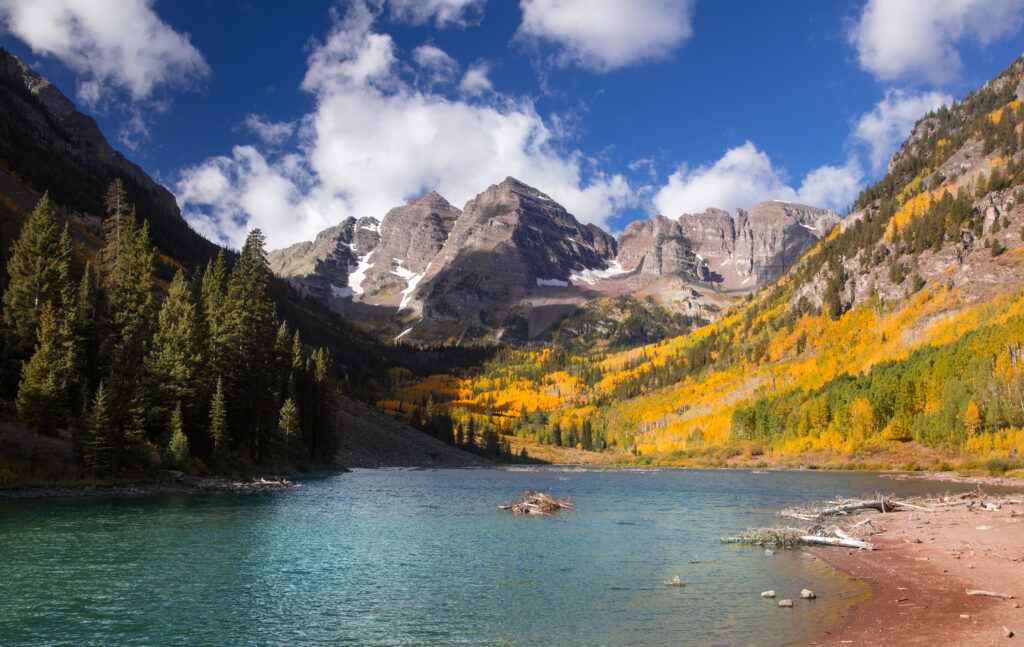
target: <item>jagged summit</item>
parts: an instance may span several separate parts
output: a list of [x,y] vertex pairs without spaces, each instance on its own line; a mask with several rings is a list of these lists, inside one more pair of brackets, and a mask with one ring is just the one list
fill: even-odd
[[479,193],[460,210],[433,190],[389,211],[379,223],[371,218],[346,222],[324,231],[316,240],[270,253],[271,268],[306,294],[329,303],[348,316],[410,339],[460,339],[493,336],[531,337],[590,300],[604,296],[652,294],[688,314],[698,315],[709,302],[701,292],[748,291],[779,276],[840,219],[832,211],[770,200],[732,215],[716,209],[672,219],[662,216],[629,224],[618,240],[596,226],[582,224],[551,196],[511,176]]

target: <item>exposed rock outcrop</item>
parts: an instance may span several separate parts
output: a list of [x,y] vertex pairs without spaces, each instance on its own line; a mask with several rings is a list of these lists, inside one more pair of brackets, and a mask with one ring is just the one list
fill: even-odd
[[46,115],[33,115],[30,109],[27,114],[34,122],[36,141],[55,148],[74,159],[84,167],[100,170],[112,177],[121,177],[135,184],[166,214],[183,221],[174,196],[165,188],[154,181],[139,167],[110,146],[93,118],[78,111],[74,103],[47,79],[39,75],[20,59],[4,51],[0,51],[0,75],[9,78],[19,78],[29,93],[35,97],[46,111]]
[[[583,225],[550,197],[512,178],[507,178],[503,183],[490,187],[467,204],[445,244],[435,258],[410,304],[428,321],[448,320],[486,327],[505,326],[508,316],[514,317],[528,295],[550,287],[568,287],[572,273],[605,268],[615,248],[614,239],[595,228]],[[532,327],[521,319],[516,325]]]
[[594,225],[584,225],[549,196],[511,177],[471,199],[461,211],[432,191],[388,212],[377,228],[373,219],[350,220],[322,233],[316,240],[270,254],[272,269],[308,295],[329,303],[364,324],[409,340],[461,340],[484,337],[510,339],[531,338],[594,297],[652,294],[677,311],[698,314],[708,301],[693,286],[745,292],[779,276],[839,220],[836,214],[822,209],[779,202],[765,202],[732,216],[718,209],[681,217],[678,221],[661,216],[629,224],[618,241]]
[[288,281],[301,294],[326,303],[330,303],[353,296],[354,292],[349,284],[349,275],[360,259],[373,251],[379,243],[378,222],[372,218],[348,218],[340,224],[319,233],[314,241],[297,243],[287,248],[273,251],[268,254],[268,262],[272,271],[278,276]]
[[684,214],[679,220],[683,237],[697,256],[707,264],[708,281],[723,290],[749,290],[778,278],[799,259],[803,252],[825,235],[841,220],[838,214],[828,210],[802,205],[777,201],[765,201],[746,210],[738,209],[733,217],[718,209],[711,209],[699,214]]
[[617,260],[624,271],[638,270],[637,277],[641,281],[654,279],[669,275],[679,275],[695,282],[706,282],[709,278],[707,268],[701,259],[693,251],[692,244],[684,235],[680,223],[659,215],[650,220],[633,222],[628,225],[620,238]]
[[461,212],[434,191],[410,200],[406,205],[389,210],[381,222],[379,233],[380,243],[373,255],[361,260],[367,268],[359,286],[355,286],[364,302],[382,304],[393,300],[394,295],[404,293],[401,298],[406,301],[410,287],[415,288],[416,276],[422,277],[448,238]]

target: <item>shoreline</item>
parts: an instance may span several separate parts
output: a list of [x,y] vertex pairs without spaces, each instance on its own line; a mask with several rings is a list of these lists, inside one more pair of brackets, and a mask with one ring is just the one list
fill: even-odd
[[[339,467],[334,469],[316,471],[308,473],[290,473],[283,476],[259,476],[248,479],[230,478],[222,476],[203,477],[180,475],[170,480],[103,484],[89,483],[58,483],[23,486],[0,490],[0,501],[26,499],[91,497],[98,496],[144,496],[166,494],[189,494],[222,492],[251,493],[281,490],[302,485],[289,479],[314,478],[318,476],[348,472],[349,468]],[[530,470],[552,468],[556,469],[633,470],[641,471],[666,469],[781,471],[806,471],[796,468],[771,467],[766,469],[734,466],[716,467],[627,465],[575,463],[502,463],[491,465],[384,466],[364,467],[359,469],[475,469],[486,468]],[[928,471],[914,472],[880,470],[871,472],[882,478],[897,480],[919,479],[940,482],[1014,488],[1024,491],[1024,480],[1008,477],[965,475],[955,472],[936,472]],[[848,473],[844,470],[822,469],[817,472]]]
[[[981,506],[952,506],[931,512],[908,510],[870,516],[875,532],[868,538],[877,550],[868,551],[828,547],[812,547],[804,549],[836,569],[871,586],[872,596],[850,608],[840,625],[826,630],[812,645],[875,645],[879,646],[1006,645],[1009,631],[1018,637],[1024,636],[1024,511],[1024,504],[1016,503],[989,510]],[[1013,595],[1013,599],[967,595],[969,589]]]
[[218,493],[255,493],[277,491],[301,487],[301,483],[297,483],[286,478],[273,478],[257,477],[249,480],[231,479],[224,477],[181,477],[174,480],[137,483],[129,483],[66,485],[42,485],[4,490],[0,490],[0,501],[23,500],[46,498],[78,498],[112,496],[142,496],[176,494]]

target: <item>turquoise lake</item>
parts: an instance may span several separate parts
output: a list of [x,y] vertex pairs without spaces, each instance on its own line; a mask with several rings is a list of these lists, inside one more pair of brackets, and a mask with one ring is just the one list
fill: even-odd
[[[950,484],[913,480],[891,480],[872,473],[773,472],[709,470],[605,470],[548,467],[532,469],[362,470],[304,481],[298,489],[253,495],[223,494],[0,501],[0,645],[801,645],[837,623],[847,608],[870,589],[801,551],[781,551],[770,557],[761,549],[720,544],[716,539],[756,526],[777,524],[774,511],[792,504],[882,492],[904,495],[944,491]],[[553,518],[517,517],[496,508],[528,488],[572,497],[576,509]],[[805,586],[820,596],[785,610],[758,595],[767,588],[794,599]],[[663,584],[677,575],[686,586],[676,589]]]

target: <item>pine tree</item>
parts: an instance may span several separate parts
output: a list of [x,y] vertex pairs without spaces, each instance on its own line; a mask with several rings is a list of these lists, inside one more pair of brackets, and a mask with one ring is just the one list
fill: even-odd
[[118,439],[118,435],[111,423],[110,414],[105,385],[101,382],[93,400],[92,409],[89,415],[87,425],[88,438],[85,444],[85,465],[90,474],[96,476],[107,476],[115,474],[120,464],[120,455],[121,445]]
[[31,359],[24,365],[16,401],[19,418],[40,433],[50,434],[67,421],[69,412],[68,373],[69,365],[68,357],[69,345],[67,323],[57,321],[54,311],[48,307],[41,312],[39,343]]
[[284,457],[287,462],[296,453],[298,442],[301,438],[300,422],[299,413],[293,400],[289,397],[281,407],[278,422],[278,430],[283,443]]
[[462,448],[467,451],[472,452],[476,450],[476,444],[475,421],[471,415],[467,421],[464,440],[462,444]]
[[210,408],[209,435],[214,445],[214,456],[221,458],[226,457],[231,447],[227,424],[227,412],[222,380],[218,377]]
[[215,373],[225,375],[228,369],[225,358],[226,354],[224,347],[227,341],[225,335],[225,305],[227,285],[227,264],[225,252],[222,248],[215,260],[208,263],[201,280],[201,306],[207,337],[207,352],[209,362]]
[[201,343],[198,334],[198,316],[191,289],[183,273],[180,269],[169,286],[168,294],[159,313],[157,327],[146,363],[150,387],[150,416],[158,426],[166,425],[175,405],[181,410],[184,431],[188,437],[196,439],[205,426],[200,423],[204,402],[199,398],[203,392]]
[[128,211],[123,199],[115,197],[112,190],[108,195],[107,204],[117,206],[106,220],[108,245],[103,251],[100,280],[105,308],[103,319],[105,328],[100,352],[106,363],[108,404],[111,425],[132,440],[139,441],[145,439],[148,408],[145,388],[145,360],[152,337],[158,302],[155,263],[157,253],[150,240],[148,222],[137,228],[134,210]]
[[11,256],[7,266],[9,281],[8,287],[3,296],[3,323],[9,327],[14,349],[25,358],[31,353],[36,342],[40,316],[45,307],[56,309],[62,307],[64,291],[71,282],[71,269],[72,255],[70,235],[66,227],[62,231],[59,227],[48,195],[44,195],[27,221],[18,239],[11,248]]
[[226,300],[222,350],[225,354],[224,360],[231,369],[221,374],[228,378],[226,386],[227,402],[233,412],[232,420],[235,436],[255,460],[260,461],[266,457],[267,445],[273,430],[272,415],[276,383],[275,348],[277,324],[274,304],[269,295],[270,272],[264,247],[264,237],[260,229],[254,229],[249,235],[229,278]]
[[179,404],[174,410],[171,418],[170,427],[171,431],[170,440],[168,444],[168,456],[171,462],[180,470],[187,470],[191,459],[191,453],[188,439],[184,432],[182,417],[182,410]]

